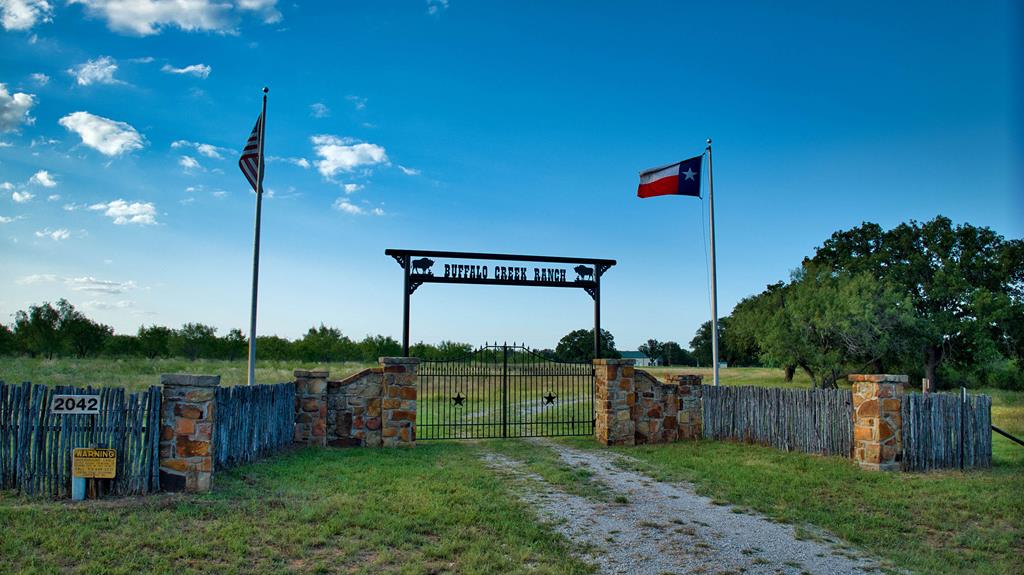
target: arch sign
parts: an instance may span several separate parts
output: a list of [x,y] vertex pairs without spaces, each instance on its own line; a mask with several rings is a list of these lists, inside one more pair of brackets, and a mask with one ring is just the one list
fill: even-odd
[[615,260],[589,258],[417,250],[387,249],[384,253],[394,258],[404,270],[403,356],[409,355],[410,296],[422,285],[427,283],[578,288],[587,292],[594,300],[594,357],[600,357],[600,288],[602,275],[616,264]]

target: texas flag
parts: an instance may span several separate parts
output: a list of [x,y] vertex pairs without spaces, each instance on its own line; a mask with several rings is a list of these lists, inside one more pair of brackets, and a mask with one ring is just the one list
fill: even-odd
[[703,155],[665,166],[650,169],[640,173],[640,182],[637,192],[638,197],[643,198],[666,195],[680,195],[700,197],[701,168]]

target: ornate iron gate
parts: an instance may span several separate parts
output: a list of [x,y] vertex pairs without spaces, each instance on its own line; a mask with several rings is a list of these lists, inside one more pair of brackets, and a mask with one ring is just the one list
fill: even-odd
[[521,345],[496,345],[487,345],[460,358],[422,361],[418,369],[417,440],[592,435],[594,427],[594,370],[592,364],[561,362],[547,358]]

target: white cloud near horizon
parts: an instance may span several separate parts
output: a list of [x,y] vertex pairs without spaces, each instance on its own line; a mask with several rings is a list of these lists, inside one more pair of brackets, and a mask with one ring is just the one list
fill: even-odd
[[31,192],[25,191],[14,191],[11,196],[13,201],[16,203],[25,203],[29,201],[35,197]]
[[69,230],[63,228],[51,231],[49,228],[35,232],[35,236],[39,238],[49,238],[55,241],[62,241],[68,239],[70,236]]
[[127,123],[113,120],[83,111],[78,111],[63,117],[59,120],[59,124],[67,129],[79,135],[83,144],[94,149],[107,156],[113,157],[142,148],[145,144],[144,138],[136,129]]
[[117,199],[109,202],[90,205],[89,209],[95,211],[103,211],[105,216],[112,218],[115,225],[135,224],[140,225],[157,225],[155,204],[149,202],[127,202],[121,199]]
[[224,159],[223,153],[231,153],[231,150],[213,145],[197,142],[193,142],[185,140],[177,140],[171,143],[171,148],[176,149],[184,147],[193,148],[200,154],[209,158],[216,159]]
[[211,66],[204,64],[195,64],[186,66],[182,68],[176,68],[166,63],[161,69],[162,72],[170,74],[181,75],[189,75],[195,77],[204,79],[208,78],[212,70]]
[[321,159],[314,163],[323,177],[330,178],[341,172],[350,172],[360,167],[368,167],[388,162],[388,158],[384,148],[375,144],[359,142],[350,138],[341,138],[331,135],[318,135],[311,138],[314,147],[314,151]]
[[53,6],[46,0],[0,0],[0,23],[6,31],[22,31],[32,29],[38,22],[48,22],[52,21]]
[[113,77],[119,67],[115,60],[108,56],[102,56],[95,59],[87,61],[67,70],[67,73],[75,77],[77,85],[86,86],[94,84],[103,84],[112,85],[123,84],[125,83]]
[[382,216],[386,215],[384,210],[378,207],[367,210],[351,202],[347,199],[343,197],[339,197],[335,201],[332,206],[336,210],[353,215],[367,215]]
[[46,188],[52,188],[57,186],[57,182],[55,181],[47,170],[39,170],[29,179],[29,183],[32,184],[40,185]]
[[35,95],[19,92],[11,94],[4,83],[0,83],[0,132],[8,132],[15,131],[21,124],[30,125],[34,124],[34,118],[28,113],[36,103]]

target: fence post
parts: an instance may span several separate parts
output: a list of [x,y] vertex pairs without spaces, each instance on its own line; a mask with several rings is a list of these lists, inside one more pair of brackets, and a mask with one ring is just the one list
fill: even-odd
[[160,463],[159,471],[161,488],[168,491],[204,492],[211,488],[215,444],[213,438],[213,430],[215,418],[216,390],[220,383],[220,376],[177,374],[162,374],[160,381],[162,386],[161,429],[159,453]]
[[679,374],[667,377],[667,381],[678,386],[679,408],[677,417],[678,423],[678,439],[683,440],[701,439],[702,435],[703,418],[702,407],[702,375]]
[[634,359],[594,359],[593,363],[595,372],[595,437],[602,445],[635,445],[636,427],[630,410],[637,400],[634,382]]
[[295,383],[295,415],[294,442],[309,446],[326,446],[327,440],[327,379],[330,373],[326,370],[298,370],[294,371]]
[[848,379],[853,385],[853,459],[864,469],[887,471],[899,470],[902,457],[902,422],[900,408],[900,399],[909,376],[904,375],[875,374],[871,375],[851,374]]

